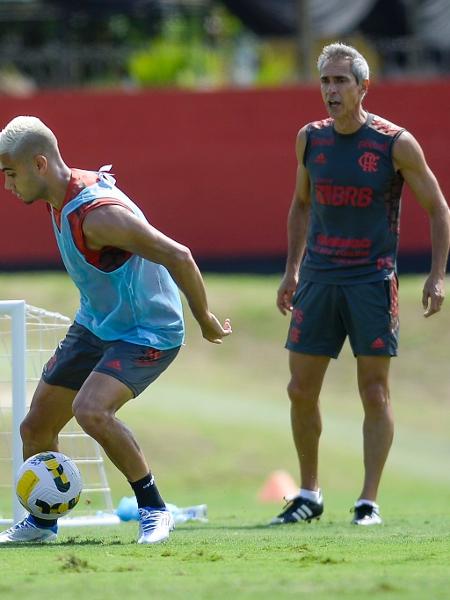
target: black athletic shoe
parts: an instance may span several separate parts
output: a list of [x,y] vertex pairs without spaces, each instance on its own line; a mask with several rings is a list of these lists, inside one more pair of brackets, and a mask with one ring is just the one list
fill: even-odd
[[356,506],[351,510],[354,512],[354,516],[352,520],[352,524],[366,526],[378,525],[382,524],[382,520],[379,511],[379,506],[377,505],[373,506],[369,504],[363,504]]
[[302,521],[310,522],[314,519],[319,519],[323,512],[323,499],[320,493],[319,501],[315,502],[298,495],[296,496],[284,497],[287,503],[282,512],[270,522],[270,525],[274,525],[294,523]]

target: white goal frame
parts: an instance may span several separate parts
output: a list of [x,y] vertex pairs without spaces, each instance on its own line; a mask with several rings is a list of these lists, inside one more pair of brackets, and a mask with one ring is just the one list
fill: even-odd
[[[11,372],[12,404],[11,408],[12,420],[12,466],[11,479],[13,515],[13,519],[0,519],[0,523],[6,524],[19,521],[25,515],[24,510],[17,498],[14,484],[15,476],[23,462],[22,445],[20,434],[20,425],[26,415],[27,405],[27,362],[26,358],[27,348],[27,303],[23,300],[0,301],[0,315],[10,316],[11,322]],[[120,520],[113,510],[111,501],[105,512],[100,511],[93,515],[73,516],[65,517],[58,520],[61,525],[107,525],[118,524]],[[105,473],[101,476],[103,487],[95,490],[101,492],[110,492]],[[98,448],[98,459],[92,462],[102,463],[103,459]],[[42,313],[51,314],[43,310]],[[99,448],[97,442],[93,443]]]

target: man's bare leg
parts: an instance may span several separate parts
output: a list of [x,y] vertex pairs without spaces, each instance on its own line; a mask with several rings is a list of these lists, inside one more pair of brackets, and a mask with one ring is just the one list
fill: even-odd
[[300,353],[290,352],[289,359],[291,378],[288,387],[288,394],[291,401],[291,421],[293,436],[299,460],[301,487],[313,491],[319,489],[318,468],[318,459],[319,441],[322,429],[319,398],[324,376],[331,358],[324,356],[316,356]]
[[390,398],[388,381],[390,362],[390,357],[357,356],[358,372],[358,384],[365,415],[363,427],[365,476],[360,498],[375,502],[383,470],[393,439],[394,425]]
[[92,372],[76,396],[73,406],[74,415],[81,427],[100,444],[109,458],[130,482],[136,481],[149,474],[149,467],[143,454],[131,431],[116,417],[116,412],[133,397],[131,390],[123,383],[107,374]]
[[62,428],[69,422],[73,415],[72,404],[77,392],[64,387],[49,385],[42,380],[40,380],[33,396],[29,411],[21,425],[20,431],[23,444],[23,456],[24,460],[37,453],[50,450],[59,451],[58,435]]

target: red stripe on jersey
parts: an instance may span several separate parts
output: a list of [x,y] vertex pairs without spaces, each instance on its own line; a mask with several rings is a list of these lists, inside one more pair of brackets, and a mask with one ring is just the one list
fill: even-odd
[[71,176],[61,208],[58,210],[49,206],[49,208],[53,213],[57,227],[60,231],[61,225],[61,212],[64,206],[79,194],[85,188],[96,183],[99,179],[97,173],[78,169],[71,169]]
[[88,213],[102,206],[111,205],[119,205],[131,210],[126,204],[117,199],[109,198],[102,198],[95,200],[88,204],[80,206],[79,208],[68,215],[68,219],[71,229],[73,239],[78,250],[81,252],[88,263],[103,271],[108,272],[114,271],[125,263],[133,254],[129,252],[112,246],[106,246],[98,250],[92,250],[87,247],[83,231],[83,223],[85,218]]
[[[132,255],[132,253],[110,246],[106,246],[98,250],[92,250],[87,247],[83,231],[83,223],[86,216],[90,211],[102,206],[111,205],[119,205],[131,210],[124,202],[114,198],[98,198],[87,204],[83,205],[68,215],[68,219],[73,239],[76,246],[87,262],[100,270],[107,272],[112,272],[124,264]],[[82,190],[98,181],[97,173],[76,169],[72,169],[72,174],[68,186],[62,207],[59,211],[52,208],[53,213],[58,229],[60,229],[61,215],[61,211],[64,206],[79,194]]]

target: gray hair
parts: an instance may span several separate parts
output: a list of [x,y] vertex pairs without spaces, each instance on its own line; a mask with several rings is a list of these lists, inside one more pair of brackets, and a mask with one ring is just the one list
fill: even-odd
[[369,66],[365,58],[354,47],[338,42],[337,42],[332,44],[325,46],[318,58],[317,66],[320,73],[324,64],[328,60],[342,59],[341,58],[350,60],[351,72],[355,77],[358,84],[365,80],[369,80],[370,73]]
[[3,130],[0,131],[0,154],[7,153],[11,155],[28,154],[45,154],[59,152],[57,140],[53,132],[39,119],[33,116],[17,116],[8,123]]

